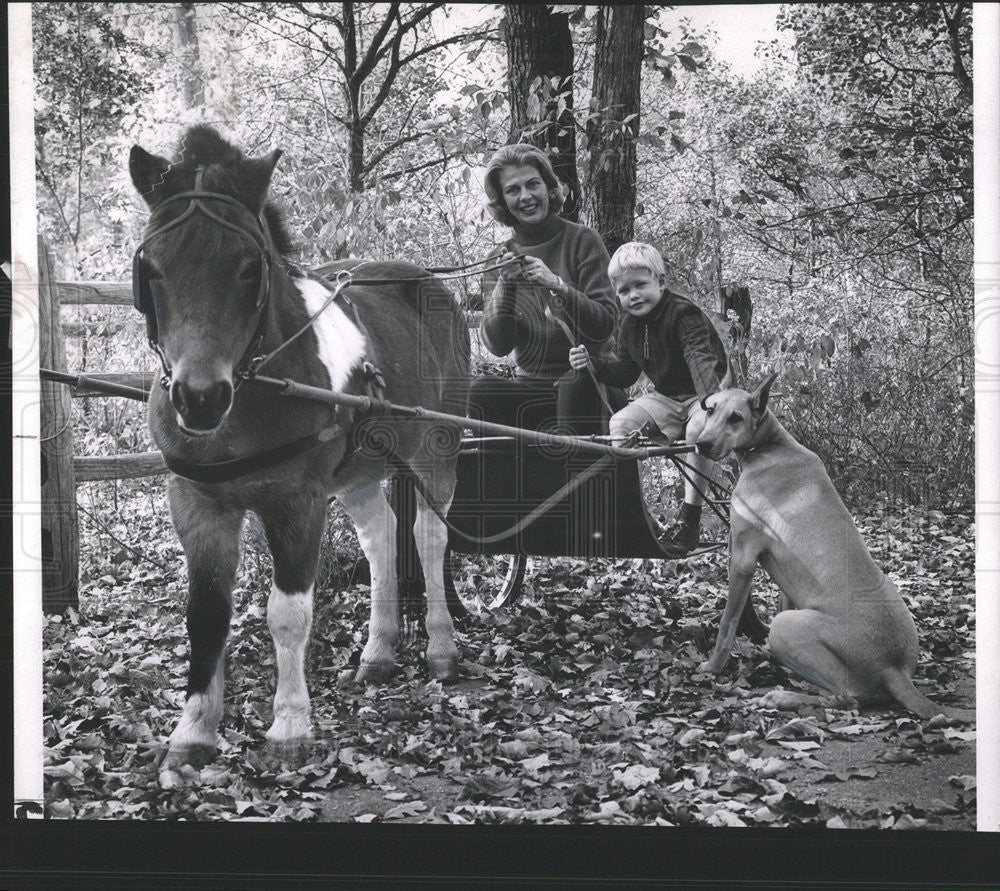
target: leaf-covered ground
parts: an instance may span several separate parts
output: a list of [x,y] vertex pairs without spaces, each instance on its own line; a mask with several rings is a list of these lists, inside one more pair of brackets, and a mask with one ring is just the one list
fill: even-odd
[[[974,730],[885,710],[858,712],[820,708],[798,715],[762,709],[757,697],[777,685],[798,686],[760,647],[739,638],[727,670],[714,682],[694,671],[713,642],[724,591],[725,553],[683,562],[536,560],[530,568],[524,599],[516,607],[458,627],[462,680],[446,687],[429,679],[421,660],[422,638],[410,628],[399,648],[396,676],[383,687],[365,688],[352,682],[352,665],[366,634],[367,588],[357,581],[342,587],[355,562],[353,536],[335,516],[325,557],[307,666],[317,743],[293,762],[279,761],[264,748],[274,682],[273,650],[264,616],[268,565],[249,526],[240,588],[236,590],[220,751],[204,770],[186,769],[164,788],[155,769],[183,700],[188,648],[183,618],[184,572],[176,538],[150,505],[159,495],[121,484],[117,503],[91,492],[106,508],[98,513],[84,493],[84,580],[79,612],[47,617],[44,640],[47,812],[57,818],[492,823],[607,823],[643,825],[778,826],[805,824],[853,827],[973,829],[975,825]],[[906,511],[871,514],[861,525],[871,550],[900,587],[917,621],[923,648],[916,683],[939,703],[973,707],[973,529],[969,517]],[[756,587],[763,613],[772,611],[776,591],[761,574]]]

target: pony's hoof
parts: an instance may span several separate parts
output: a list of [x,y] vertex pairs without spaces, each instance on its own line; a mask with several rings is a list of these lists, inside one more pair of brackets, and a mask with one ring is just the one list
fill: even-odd
[[215,757],[216,749],[215,744],[199,743],[190,743],[182,745],[173,745],[169,747],[159,767],[161,771],[168,770],[178,771],[185,767],[189,767],[195,770],[199,770],[211,761]]
[[216,750],[215,746],[204,744],[194,744],[181,747],[170,747],[158,768],[158,779],[160,787],[166,790],[177,788],[196,783],[199,779],[201,769],[212,759]]
[[274,765],[287,765],[294,769],[305,765],[310,760],[314,740],[311,731],[309,734],[295,738],[283,739],[274,739],[268,733],[266,744],[266,758]]
[[446,683],[454,682],[459,679],[458,662],[456,657],[436,660],[428,660],[428,666],[431,677],[439,682]]
[[393,668],[392,663],[379,663],[361,662],[355,678],[356,682],[370,684],[382,684],[386,682],[390,676]]
[[266,734],[267,744],[274,750],[285,748],[295,749],[303,745],[309,745],[313,739],[313,732],[308,718],[300,715],[276,716],[272,725]]

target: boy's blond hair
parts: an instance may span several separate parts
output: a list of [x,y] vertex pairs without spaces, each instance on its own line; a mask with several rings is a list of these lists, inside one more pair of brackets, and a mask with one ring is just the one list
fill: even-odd
[[665,276],[666,272],[662,256],[653,246],[642,242],[634,241],[623,244],[615,251],[610,260],[608,271],[608,276],[612,280],[630,270],[642,269],[649,272],[656,277]]

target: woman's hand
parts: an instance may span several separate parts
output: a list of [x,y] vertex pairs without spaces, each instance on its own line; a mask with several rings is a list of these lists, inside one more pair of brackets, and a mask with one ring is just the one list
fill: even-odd
[[497,258],[497,262],[501,265],[498,271],[499,279],[502,281],[507,282],[521,278],[521,264],[522,256],[508,251]]
[[501,264],[514,260],[499,270],[499,276],[503,281],[522,280],[543,287],[561,294],[565,291],[566,285],[563,279],[551,271],[543,261],[537,258],[521,254],[515,254],[511,252],[506,252],[498,259]]
[[535,257],[523,256],[521,263],[521,277],[531,283],[561,294],[566,286],[562,278],[551,271],[543,261]]
[[590,363],[590,358],[587,348],[583,345],[579,345],[569,350],[569,363],[572,368],[576,370],[583,370],[587,368]]

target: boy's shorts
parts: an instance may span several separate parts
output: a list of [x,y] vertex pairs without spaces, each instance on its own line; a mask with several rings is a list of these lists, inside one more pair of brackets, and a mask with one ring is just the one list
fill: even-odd
[[652,422],[670,442],[683,439],[687,422],[693,413],[700,410],[699,399],[695,396],[681,402],[653,391],[639,397],[610,418],[609,426],[612,440],[617,442]]

